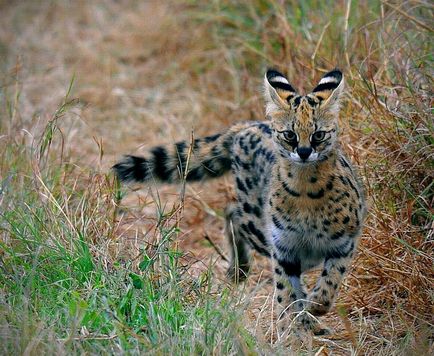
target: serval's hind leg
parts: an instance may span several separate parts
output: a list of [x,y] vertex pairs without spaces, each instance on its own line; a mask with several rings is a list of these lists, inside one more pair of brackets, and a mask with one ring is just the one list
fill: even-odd
[[236,211],[236,205],[231,205],[227,207],[225,217],[226,222],[225,233],[230,249],[230,264],[227,273],[229,279],[236,283],[243,280],[247,277],[250,267],[250,263],[249,248],[243,240],[239,231],[240,228]]

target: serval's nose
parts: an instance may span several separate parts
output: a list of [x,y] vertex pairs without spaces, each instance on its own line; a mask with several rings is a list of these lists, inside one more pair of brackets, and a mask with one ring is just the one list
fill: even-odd
[[309,157],[311,154],[313,150],[311,147],[301,147],[297,148],[297,153],[300,158],[304,161],[306,161]]

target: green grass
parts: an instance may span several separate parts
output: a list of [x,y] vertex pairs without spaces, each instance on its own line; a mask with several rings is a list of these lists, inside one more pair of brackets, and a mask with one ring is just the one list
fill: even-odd
[[70,164],[69,147],[60,128],[62,119],[80,102],[70,98],[73,83],[72,79],[64,99],[37,136],[28,141],[21,136],[18,123],[20,96],[19,87],[2,90],[2,114],[10,120],[1,122],[1,132],[9,132],[1,142],[1,152],[0,269],[0,354],[110,353],[145,354],[231,354],[255,350],[255,341],[242,323],[243,306],[228,288],[223,286],[212,290],[213,275],[211,267],[198,279],[192,277],[183,261],[184,253],[178,249],[175,242],[180,231],[172,213],[159,206],[157,243],[151,246],[144,244],[135,259],[113,259],[108,247],[116,242],[116,226],[118,203],[124,194],[110,172],[100,172]]
[[242,350],[254,350],[255,342],[241,322],[242,307],[234,308],[238,301],[226,287],[211,291],[213,278],[211,267],[200,279],[192,279],[182,261],[184,255],[174,243],[180,231],[169,212],[160,211],[159,220],[159,241],[150,249],[144,246],[135,260],[111,260],[107,246],[116,239],[114,229],[119,191],[117,184],[109,173],[81,172],[65,163],[55,165],[55,150],[50,157],[48,147],[61,136],[53,129],[62,105],[42,133],[39,146],[31,147],[11,140],[3,147],[2,166],[7,165],[8,171],[2,182],[2,209],[0,214],[1,250],[0,299],[1,353],[8,354],[72,352],[77,353],[120,353],[189,354],[236,353]]

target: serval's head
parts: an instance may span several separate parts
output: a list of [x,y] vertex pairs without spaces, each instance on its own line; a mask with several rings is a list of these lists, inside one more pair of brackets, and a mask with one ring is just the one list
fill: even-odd
[[265,76],[265,87],[266,113],[272,122],[273,136],[281,155],[299,164],[308,164],[326,160],[337,143],[337,127],[340,99],[344,84],[342,72],[336,69],[324,75],[312,92],[306,95],[299,95],[282,73],[272,70],[268,70]]

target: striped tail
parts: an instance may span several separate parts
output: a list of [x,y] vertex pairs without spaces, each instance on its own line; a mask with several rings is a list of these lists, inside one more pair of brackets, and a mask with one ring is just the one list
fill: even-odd
[[120,180],[126,182],[145,182],[151,180],[157,180],[163,182],[174,183],[179,182],[184,178],[188,181],[196,181],[208,178],[220,177],[231,169],[232,157],[232,144],[236,134],[246,128],[252,125],[252,123],[241,123],[231,127],[227,132],[201,138],[195,139],[192,143],[185,141],[178,142],[171,146],[157,146],[150,149],[145,157],[140,157],[131,155],[127,155],[120,161],[112,167]]

